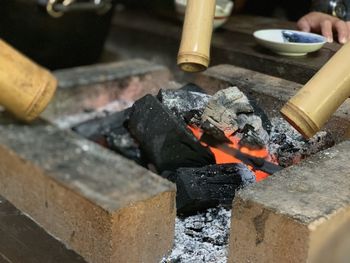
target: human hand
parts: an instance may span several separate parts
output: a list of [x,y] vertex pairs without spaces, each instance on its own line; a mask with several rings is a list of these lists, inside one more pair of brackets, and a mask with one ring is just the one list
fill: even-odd
[[338,34],[337,35],[338,42],[343,44],[350,40],[350,22],[346,22],[340,19],[321,12],[310,12],[298,20],[297,25],[298,29],[307,32],[321,33],[326,38],[328,42],[333,42],[334,35]]

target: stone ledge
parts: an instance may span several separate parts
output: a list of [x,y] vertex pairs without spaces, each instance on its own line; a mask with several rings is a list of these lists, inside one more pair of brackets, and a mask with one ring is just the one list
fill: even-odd
[[260,183],[239,192],[234,202],[232,215],[230,245],[230,253],[229,262],[318,262],[346,262],[350,255],[349,251],[350,243],[350,182],[349,177],[350,165],[349,161],[350,155],[350,141],[346,141],[334,147],[319,153],[296,165],[277,173]]
[[155,94],[173,78],[166,67],[148,62],[140,59],[135,59],[119,62],[109,63],[86,66],[55,71],[54,74],[57,77],[59,85],[53,100],[42,115],[42,117],[50,121],[63,116],[79,113],[84,109],[92,109],[102,107],[115,100],[134,101],[149,93]]
[[1,116],[0,121],[0,193],[18,208],[26,213],[53,235],[63,241],[66,245],[79,253],[89,262],[156,262],[172,247],[175,216],[175,189],[174,185],[131,162],[93,143],[87,141],[68,131],[62,131],[55,127],[39,121],[31,125],[23,125]]

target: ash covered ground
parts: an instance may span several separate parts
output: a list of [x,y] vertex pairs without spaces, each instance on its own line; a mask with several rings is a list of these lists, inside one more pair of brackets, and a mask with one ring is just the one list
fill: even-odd
[[175,244],[171,253],[160,262],[162,263],[178,263],[183,262],[194,263],[198,262],[219,263],[225,263],[227,260],[227,249],[230,225],[231,211],[222,207],[218,208],[209,209],[205,212],[197,215],[181,219],[182,218],[176,218],[175,235]]

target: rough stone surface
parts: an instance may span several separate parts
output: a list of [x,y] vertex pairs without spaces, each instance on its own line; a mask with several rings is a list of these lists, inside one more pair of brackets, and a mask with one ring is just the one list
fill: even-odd
[[106,150],[95,144],[87,141],[68,131],[62,131],[39,120],[31,125],[23,125],[1,115],[0,120],[0,193],[18,208],[31,217],[53,235],[80,254],[89,262],[156,262],[171,248],[173,239],[175,215],[175,188],[172,184],[131,162]]
[[229,262],[347,262],[350,256],[349,250],[350,242],[350,182],[349,178],[350,164],[350,141],[346,141],[332,148],[319,153],[311,157],[297,165],[287,168],[264,181],[247,188],[239,192],[234,203],[232,217]]

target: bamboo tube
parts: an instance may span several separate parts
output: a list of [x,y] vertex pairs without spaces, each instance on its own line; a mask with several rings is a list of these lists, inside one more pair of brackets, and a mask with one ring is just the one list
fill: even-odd
[[183,71],[192,72],[197,72],[205,70],[209,64],[211,39],[213,30],[213,23],[216,4],[216,0],[188,0],[186,10],[181,42],[177,60],[178,65]]
[[281,113],[285,119],[291,123],[304,137],[309,138],[319,131],[331,116],[350,95],[350,42],[341,48],[315,75],[296,95],[287,102],[281,110]]
[[34,63],[2,40],[0,38],[0,104],[6,109],[20,119],[26,121],[31,121],[37,117],[43,111],[50,101],[55,91],[57,83],[55,77],[50,72]]

